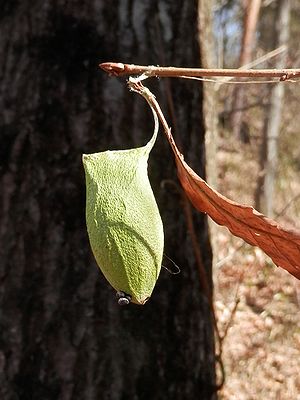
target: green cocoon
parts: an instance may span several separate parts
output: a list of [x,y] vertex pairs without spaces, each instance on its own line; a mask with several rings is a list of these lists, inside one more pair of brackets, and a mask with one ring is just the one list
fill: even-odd
[[82,155],[86,178],[86,219],[89,238],[92,250],[98,265],[106,278],[115,290],[124,292],[131,296],[131,302],[138,304],[144,304],[151,295],[160,272],[163,253],[163,244],[164,240],[162,220],[151,188],[147,173],[147,165],[149,154],[157,137],[157,120],[153,136],[146,146],[134,149],[115,151],[108,151],[86,155]]

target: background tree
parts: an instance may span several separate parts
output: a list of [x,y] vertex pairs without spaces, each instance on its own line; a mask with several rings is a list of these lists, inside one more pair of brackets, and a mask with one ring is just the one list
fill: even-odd
[[[261,149],[260,165],[261,171],[256,193],[256,204],[257,208],[271,217],[274,217],[274,205],[275,179],[277,174],[278,158],[278,143],[281,125],[282,108],[284,93],[284,84],[277,83],[272,86],[269,91],[269,97],[270,101],[263,131],[263,139]],[[274,27],[273,38],[272,42],[274,48],[282,46],[288,47],[290,18],[290,1],[277,0],[276,23]],[[287,62],[287,56],[286,51],[278,56],[275,63],[275,68],[281,69],[285,67]]]
[[[244,16],[243,33],[240,51],[239,62],[240,67],[247,65],[251,60],[254,47],[255,39],[256,27],[260,8],[261,4],[261,0],[244,0]],[[234,94],[233,101],[232,127],[233,133],[236,138],[240,138],[241,140],[246,142],[250,139],[241,133],[242,123],[242,110],[244,106],[245,89],[243,85],[238,85],[235,90]]]
[[[61,0],[54,2],[37,0],[32,3],[12,1],[2,3],[0,34],[1,76],[1,165],[0,170],[1,194],[0,201],[1,239],[0,302],[1,306],[0,361],[0,399],[63,400],[72,399],[190,399],[196,397],[211,399],[215,394],[214,350],[213,329],[209,302],[201,290],[196,264],[182,209],[181,198],[174,186],[163,182],[177,182],[173,160],[165,139],[161,136],[150,160],[150,176],[164,222],[166,251],[180,266],[182,273],[174,278],[163,270],[153,297],[145,307],[118,308],[113,292],[97,269],[89,246],[85,225],[85,190],[81,154],[109,149],[127,148],[144,144],[149,139],[152,128],[151,115],[143,101],[128,91],[124,80],[111,79],[97,69],[98,62],[110,60],[148,64],[158,64],[162,55],[157,46],[159,40],[163,43],[165,63],[176,65],[199,66],[199,47],[197,41],[197,1],[117,1],[113,4],[100,0],[83,2]],[[189,82],[181,83],[177,81],[170,83],[182,148],[191,166],[203,176],[205,160],[201,87]],[[207,273],[210,278],[211,254],[205,217],[197,215],[193,220]],[[163,104],[167,94],[158,81],[151,84]]]

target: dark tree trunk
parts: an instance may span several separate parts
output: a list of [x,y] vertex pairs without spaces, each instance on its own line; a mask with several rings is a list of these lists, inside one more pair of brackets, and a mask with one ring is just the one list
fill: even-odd
[[[173,159],[165,139],[161,135],[151,157],[150,176],[164,222],[165,236],[165,251],[181,268],[181,274],[172,277],[164,269],[151,299],[145,306],[118,307],[114,293],[97,268],[89,246],[85,225],[85,189],[81,154],[142,145],[149,139],[152,129],[151,115],[142,99],[128,91],[125,81],[108,77],[97,68],[98,62],[113,60],[123,62],[146,64],[160,64],[162,55],[157,43],[162,41],[167,64],[199,67],[199,53],[197,41],[197,1],[151,1],[59,0],[52,3],[48,0],[2,1],[0,15],[1,111],[0,182],[1,259],[0,280],[0,398],[4,400],[131,399],[213,399],[215,386],[213,329],[208,302],[200,287],[198,273],[179,195],[172,185],[161,185],[166,180],[177,182]],[[202,114],[202,92],[198,85],[172,80],[172,87],[182,150],[190,163],[203,177],[204,173],[204,132]],[[211,275],[211,254],[205,219],[197,214],[194,221],[209,279]],[[154,80],[151,85],[165,110],[166,95],[160,82]]]

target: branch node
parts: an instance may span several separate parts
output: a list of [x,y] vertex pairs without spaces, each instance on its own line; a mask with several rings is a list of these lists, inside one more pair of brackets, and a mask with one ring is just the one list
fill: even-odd
[[285,73],[280,77],[280,81],[285,81],[291,78],[290,74],[286,73]]

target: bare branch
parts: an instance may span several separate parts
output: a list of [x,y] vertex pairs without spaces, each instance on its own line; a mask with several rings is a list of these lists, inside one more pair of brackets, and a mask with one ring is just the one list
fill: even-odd
[[279,78],[280,81],[285,81],[296,78],[300,78],[300,69],[247,69],[213,69],[191,68],[168,67],[150,66],[146,66],[130,64],[126,64],[113,62],[107,62],[99,64],[99,66],[110,75],[117,76],[139,75],[144,74],[150,77],[176,77],[178,78],[183,77],[226,76],[240,78]]

